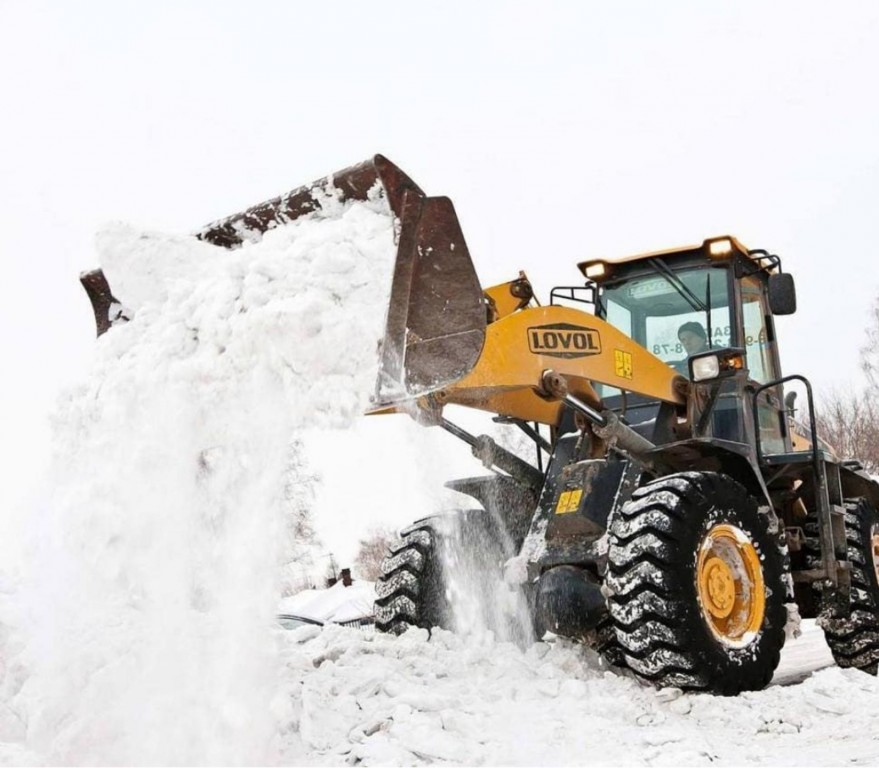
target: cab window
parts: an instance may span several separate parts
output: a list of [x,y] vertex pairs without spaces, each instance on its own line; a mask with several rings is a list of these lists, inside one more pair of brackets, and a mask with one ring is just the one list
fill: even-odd
[[726,267],[709,267],[687,269],[673,272],[658,268],[651,274],[603,287],[599,313],[609,322],[669,365],[685,373],[688,357],[699,350],[731,346],[730,298]]
[[751,277],[743,278],[741,285],[742,301],[743,345],[746,352],[747,365],[749,370],[749,378],[761,384],[766,383],[777,378],[774,369],[766,323],[767,309],[763,292],[759,281]]

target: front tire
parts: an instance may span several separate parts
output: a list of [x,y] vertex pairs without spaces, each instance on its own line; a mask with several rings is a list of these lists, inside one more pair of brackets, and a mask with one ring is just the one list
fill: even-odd
[[787,551],[776,520],[741,485],[724,474],[689,472],[664,477],[638,489],[610,523],[607,586],[610,592],[609,609],[627,666],[645,681],[658,686],[671,686],[729,695],[765,687],[773,676],[785,638],[787,588],[786,567]]

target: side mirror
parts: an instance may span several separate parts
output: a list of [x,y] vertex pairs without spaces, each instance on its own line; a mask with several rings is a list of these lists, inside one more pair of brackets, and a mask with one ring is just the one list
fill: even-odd
[[793,276],[787,272],[769,275],[768,286],[768,295],[770,310],[775,315],[789,315],[796,312],[796,294]]

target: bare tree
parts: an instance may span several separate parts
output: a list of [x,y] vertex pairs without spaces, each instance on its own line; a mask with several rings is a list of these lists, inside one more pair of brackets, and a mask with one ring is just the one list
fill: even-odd
[[859,459],[870,473],[879,473],[879,399],[870,388],[862,392],[849,391],[845,392],[832,391],[822,399],[817,410],[816,418],[819,435],[831,445],[842,459]]
[[354,567],[361,578],[368,581],[376,581],[381,574],[381,563],[388,553],[390,544],[395,540],[396,534],[388,528],[379,527],[371,529],[367,535],[359,541],[359,548],[354,560]]
[[862,360],[861,365],[867,381],[864,389],[843,391],[832,390],[818,402],[816,418],[819,433],[836,451],[844,459],[858,459],[872,474],[879,474],[879,297],[871,305],[865,330],[866,340],[861,349]]
[[867,340],[861,349],[862,357],[862,368],[868,380],[868,387],[873,395],[879,396],[879,298],[877,298],[871,306],[866,332]]

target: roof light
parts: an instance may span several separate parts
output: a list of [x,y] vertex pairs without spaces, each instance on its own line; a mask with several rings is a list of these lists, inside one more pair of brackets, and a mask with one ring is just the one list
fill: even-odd
[[602,277],[605,275],[606,269],[604,262],[594,262],[586,265],[584,272],[586,277],[590,279],[597,279]]
[[733,250],[733,245],[731,240],[727,238],[716,240],[709,242],[709,254],[713,257],[720,257],[729,255]]

